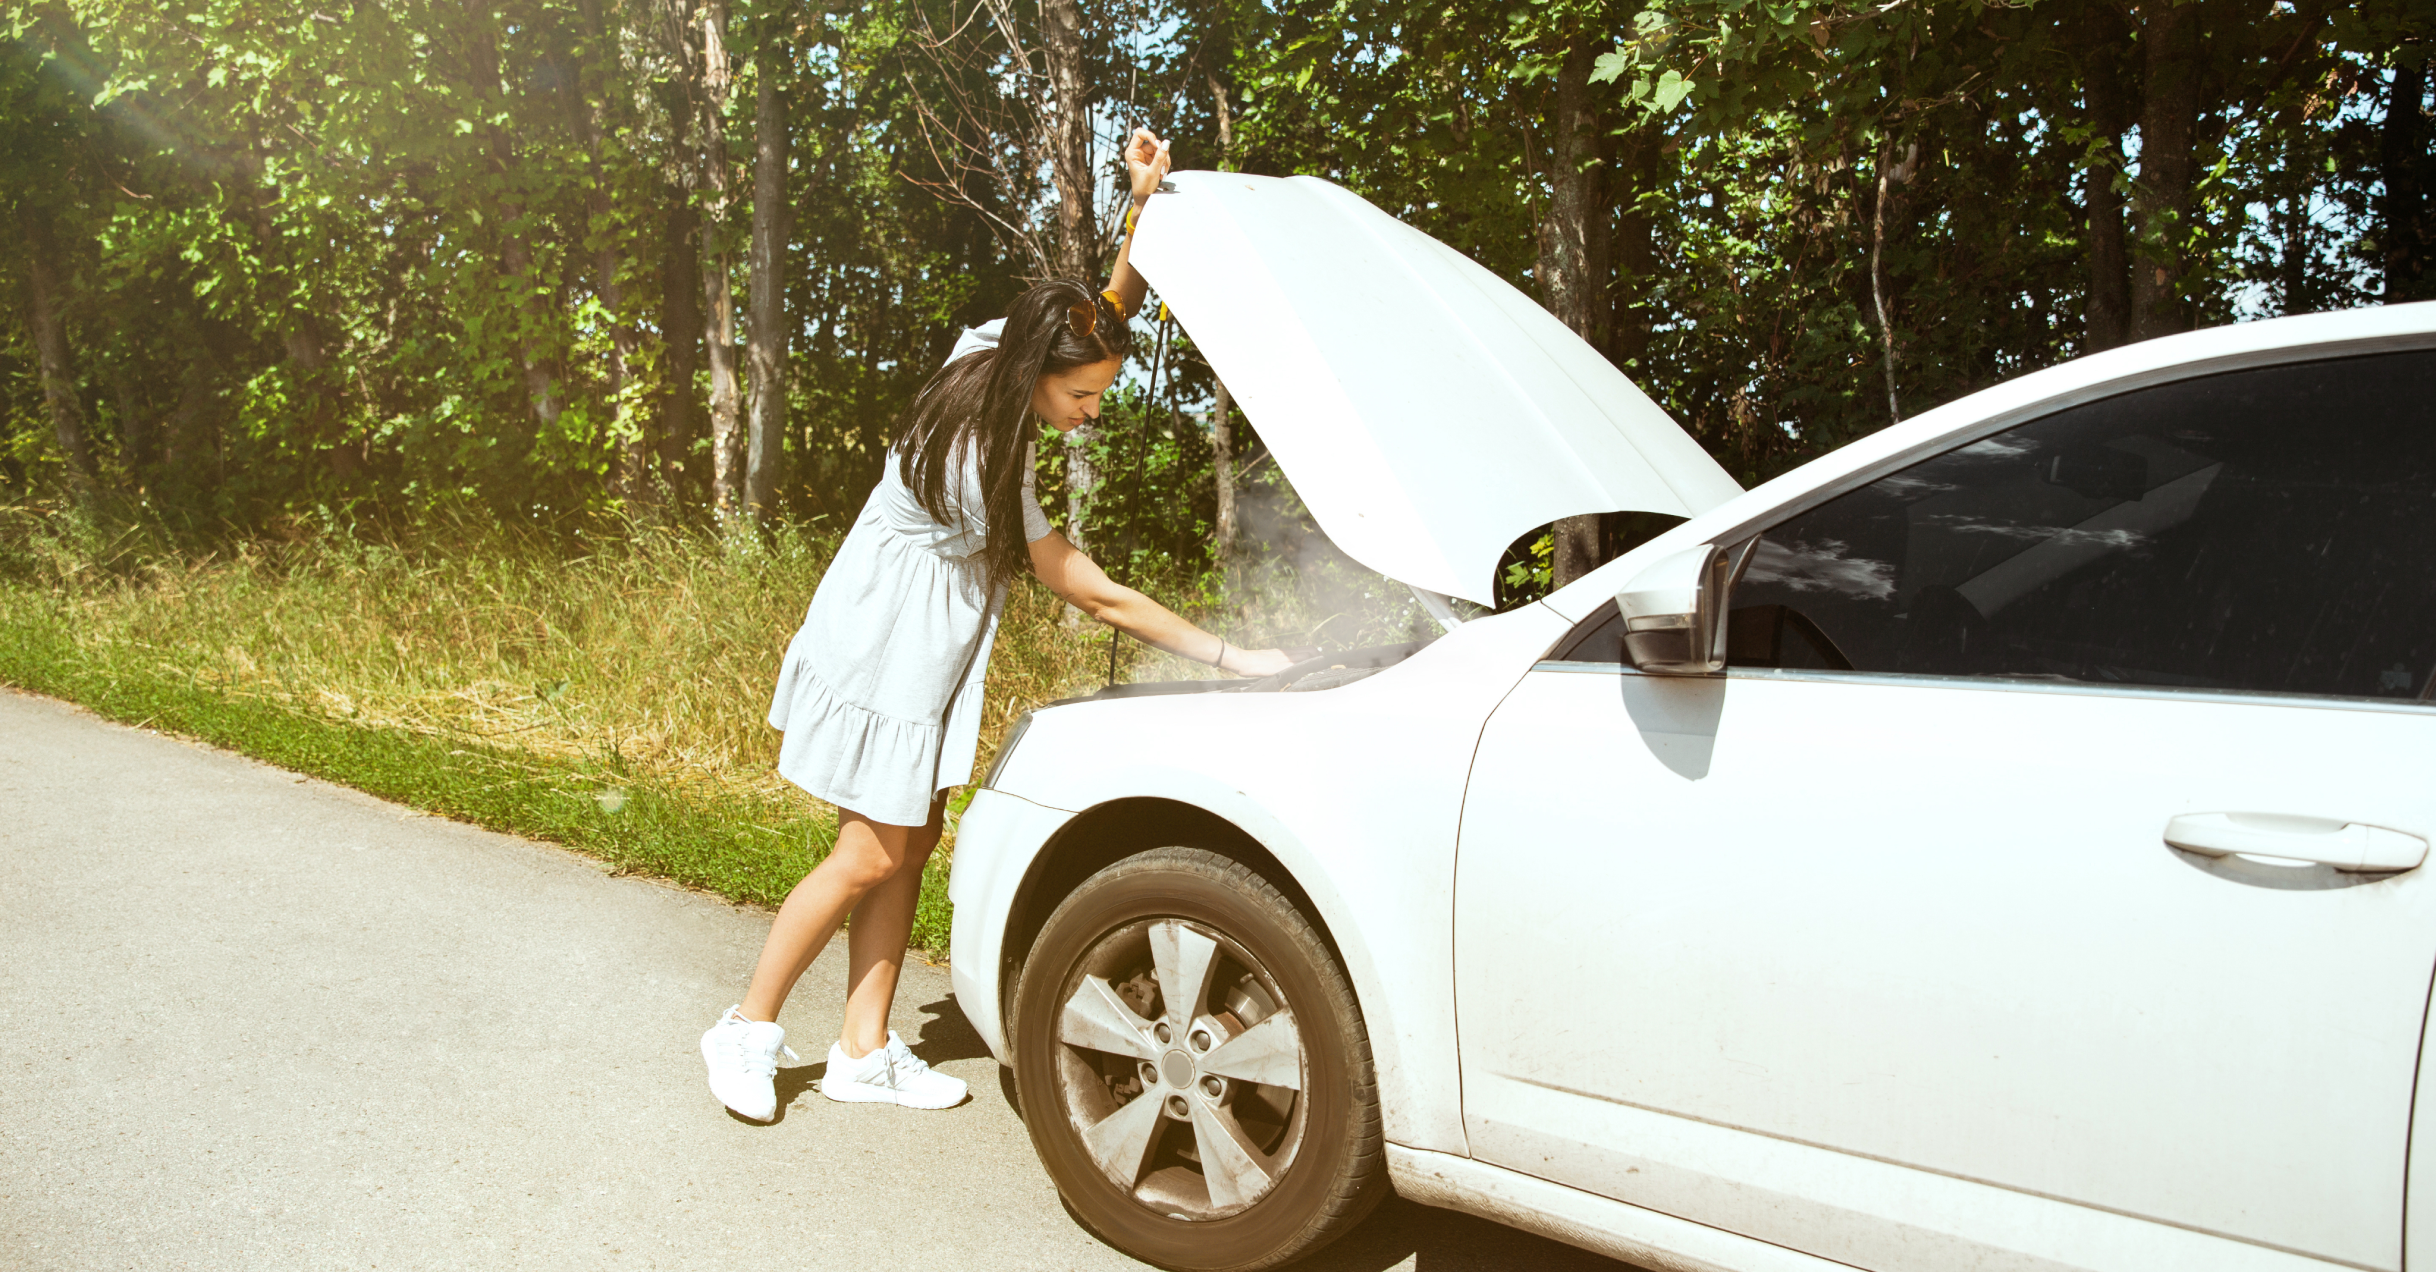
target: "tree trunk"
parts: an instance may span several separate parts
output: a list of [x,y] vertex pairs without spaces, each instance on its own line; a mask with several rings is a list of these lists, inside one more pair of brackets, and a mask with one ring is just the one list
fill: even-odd
[[213,397],[207,360],[215,356],[212,350],[198,348],[182,370],[179,402],[163,427],[161,470],[165,480],[178,490],[191,492],[209,485],[202,479],[206,464],[217,452],[216,440],[205,429]]
[[2198,5],[2159,0],[2143,6],[2142,41],[2146,83],[2140,115],[2141,151],[2139,174],[2133,184],[2131,211],[2135,234],[2129,292],[2132,341],[2189,330],[2192,322],[2181,291],[2186,262],[2180,245],[2190,216],[2197,171],[2195,145],[2201,97],[2200,35]]
[[1237,510],[1231,420],[1231,395],[1223,380],[1214,380],[1215,392],[1211,434],[1216,505],[1216,513],[1213,539],[1214,557],[1218,564],[1225,565],[1232,554],[1237,533]]
[[2381,137],[2380,174],[2384,190],[2379,209],[2385,303],[2395,303],[2436,297],[2436,287],[2431,287],[2431,258],[2436,256],[2436,216],[2431,216],[2429,186],[2436,183],[2436,159],[2432,159],[2425,105],[2428,81],[2425,63],[2396,67]]
[[213,371],[230,363],[223,326],[204,314],[190,310],[176,314],[175,343],[181,353],[177,401],[159,427],[159,466],[150,485],[168,503],[191,506],[217,482],[219,451],[217,397]]
[[1224,171],[1231,160],[1233,143],[1231,110],[1225,85],[1215,71],[1204,74],[1213,97],[1217,137],[1219,148],[1219,168]]
[[351,477],[360,467],[360,454],[349,450],[333,434],[340,407],[339,394],[330,387],[330,376],[319,323],[308,313],[295,314],[281,337],[290,365],[296,371],[305,406],[299,435],[340,477]]
[[[1213,535],[1213,559],[1222,568],[1228,563],[1236,544],[1238,518],[1231,419],[1232,395],[1225,383],[1213,374],[1214,397],[1211,434],[1216,511]],[[1230,162],[1233,143],[1231,113],[1226,87],[1216,72],[1208,72],[1205,77],[1213,97],[1221,170]]]
[[[620,498],[648,503],[655,494],[650,480],[651,424],[626,398],[629,378],[640,341],[634,325],[625,315],[626,291],[621,278],[621,255],[616,247],[605,244],[596,251],[594,263],[595,286],[602,305],[612,316],[611,347],[604,369],[604,380],[619,440],[611,490]],[[615,222],[606,191],[595,188],[595,225],[606,235]]]
[[748,513],[765,517],[773,506],[783,454],[787,412],[785,364],[789,334],[785,314],[785,253],[789,235],[787,188],[789,118],[778,80],[791,59],[785,43],[772,35],[760,50],[755,119],[756,161],[748,306],[750,409],[744,500]]
[[[523,223],[526,209],[520,200],[502,199],[499,205],[501,216],[500,264],[517,295],[518,324],[518,353],[522,383],[535,424],[544,430],[554,426],[563,408],[557,393],[558,381],[556,360],[548,346],[546,331],[553,319],[548,290],[541,285]],[[507,176],[509,170],[504,156],[500,162],[501,176]]]
[[[1607,211],[1596,109],[1588,79],[1599,50],[1584,40],[1568,51],[1559,67],[1552,108],[1549,206],[1538,228],[1536,272],[1547,308],[1595,349],[1606,347],[1612,309],[1607,295],[1609,232],[1593,222]],[[1603,564],[1600,512],[1562,518],[1554,528],[1554,581],[1559,587]]]
[[740,392],[736,374],[735,317],[725,223],[731,202],[729,165],[725,140],[725,108],[732,79],[724,41],[727,10],[724,0],[712,0],[702,8],[703,107],[701,114],[701,188],[706,196],[701,228],[701,284],[704,298],[703,331],[710,376],[709,409],[712,456],[712,506],[722,516],[738,511],[742,497],[743,457]]
[[1586,44],[1567,53],[1557,75],[1550,131],[1554,142],[1549,173],[1550,199],[1538,229],[1537,273],[1546,305],[1566,326],[1596,347],[1604,347],[1610,314],[1606,301],[1608,235],[1594,222],[1607,211],[1596,106],[1587,81],[1598,51]]
[[[1077,0],[1041,0],[1041,27],[1051,91],[1051,111],[1047,128],[1052,173],[1058,192],[1054,268],[1060,276],[1088,284],[1095,280],[1099,252],[1093,212],[1089,102]],[[1098,423],[1088,423],[1065,433],[1067,505],[1066,536],[1077,548],[1088,549],[1087,513],[1101,478],[1090,453],[1103,434]]]
[[2085,173],[2087,224],[2085,255],[2089,278],[2085,303],[2083,352],[2098,352],[2128,343],[2131,328],[2123,196],[2118,184],[2125,165],[2121,139],[2129,123],[2120,57],[2124,33],[2105,6],[2090,6],[2087,21],[2103,22],[2086,54],[2085,92],[2088,127],[2100,140],[2102,158]]
[[1090,449],[1102,436],[1100,425],[1095,421],[1077,427],[1065,433],[1063,443],[1066,449],[1067,524],[1063,533],[1078,550],[1089,551],[1090,536],[1087,523],[1093,497],[1100,483],[1100,475]]
[[123,361],[115,365],[110,374],[114,408],[116,413],[121,466],[132,484],[140,487],[158,462],[159,431],[153,421],[149,419],[134,381],[133,369]]
[[82,502],[95,494],[95,467],[81,402],[78,396],[61,315],[62,285],[56,273],[59,259],[48,209],[28,208],[23,225],[27,250],[30,320],[38,357],[38,371],[58,446],[66,462],[69,489]]
[[1644,126],[1613,142],[1616,160],[1609,198],[1619,207],[1610,254],[1615,275],[1610,287],[1608,359],[1622,369],[1633,371],[1645,356],[1654,330],[1652,308],[1642,302],[1656,279],[1657,243],[1654,221],[1641,199],[1656,187],[1661,138],[1653,127]]
[[1893,330],[1883,267],[1883,252],[1891,184],[1908,181],[1911,166],[1917,159],[1918,143],[1909,143],[1904,161],[1892,163],[1892,145],[1890,141],[1881,144],[1876,157],[1877,180],[1871,218],[1872,232],[1870,266],[1871,298],[1881,337],[1884,376],[1890,424],[1901,422],[1897,385],[1896,338]]
[[187,502],[216,483],[219,438],[212,414],[212,376],[205,360],[210,351],[199,351],[188,359],[178,381],[178,408],[168,413],[168,424],[161,429],[161,483],[177,502]]
[[610,317],[611,346],[603,368],[604,386],[612,414],[617,449],[610,476],[610,493],[629,502],[648,502],[653,495],[653,483],[649,480],[650,426],[625,398],[639,337],[627,314],[621,243],[609,163],[609,123],[605,116],[614,90],[615,75],[604,76],[598,68],[617,57],[617,34],[605,19],[599,0],[584,0],[580,7],[589,46],[582,53],[584,87],[580,104],[591,182],[587,198],[587,217],[594,250],[592,266],[594,292]]
[[704,483],[694,458],[695,447],[703,433],[694,382],[701,365],[701,337],[704,325],[700,302],[701,268],[699,246],[700,216],[683,190],[671,189],[662,243],[660,331],[662,335],[664,377],[659,404],[659,458],[666,483],[681,495],[700,497]]
[[[493,123],[486,132],[486,151],[493,174],[507,193],[498,197],[499,264],[515,293],[517,351],[522,383],[535,424],[544,430],[554,426],[563,406],[556,391],[561,378],[549,332],[555,321],[550,292],[539,278],[525,221],[527,207],[515,190],[521,165],[514,148],[514,138],[506,128]],[[465,0],[465,11],[475,35],[471,45],[472,90],[489,112],[506,113],[505,88],[491,10],[479,0]],[[291,336],[291,354],[298,348]]]
[[1082,42],[1080,7],[1076,0],[1041,0],[1042,37],[1051,89],[1052,112],[1048,124],[1052,170],[1059,197],[1056,218],[1056,268],[1061,276],[1088,283],[1096,280],[1099,254],[1093,204],[1096,187],[1091,168],[1090,100]]

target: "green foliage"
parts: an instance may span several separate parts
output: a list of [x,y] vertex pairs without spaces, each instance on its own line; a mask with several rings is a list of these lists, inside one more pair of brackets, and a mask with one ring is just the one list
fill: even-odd
[[[785,512],[839,523],[860,507],[905,402],[962,326],[995,316],[1034,265],[1022,240],[1053,220],[1054,191],[1037,172],[1002,188],[967,180],[989,156],[1039,154],[1025,114],[947,118],[948,102],[990,100],[1037,64],[1035,14],[1015,5],[1003,29],[931,0],[881,0],[843,9],[739,2],[727,29],[726,202],[710,195],[699,120],[707,91],[700,29],[643,0],[416,1],[304,12],[230,0],[164,7],[107,0],[0,4],[0,114],[9,214],[53,218],[75,386],[111,489],[180,525],[258,529],[316,504],[406,509],[469,500],[543,522],[649,499],[700,510],[708,468],[697,251],[705,242],[745,260],[755,93],[766,76],[783,93],[790,132]],[[2137,119],[2098,127],[2094,84],[2146,91],[2140,23],[2170,10],[2071,0],[1874,5],[1835,0],[1561,0],[1466,7],[1393,0],[1173,0],[1125,6],[1084,6],[1094,125],[1107,137],[1138,119],[1172,137],[1180,163],[1340,180],[1527,289],[1539,289],[1556,209],[1556,102],[1569,59],[1588,54],[1598,202],[1586,230],[1604,246],[1602,349],[1747,482],[1888,423],[1887,365],[1907,414],[2087,349],[2094,196],[2145,197]],[[2414,250],[2388,179],[2428,160],[2393,156],[2396,69],[2423,63],[2436,22],[2423,0],[2202,0],[2193,191],[2134,224],[2134,253],[2166,264],[2183,324],[2400,298],[2389,257]],[[1159,404],[1124,406],[1108,459],[1123,474],[1138,447],[1145,490],[1094,495],[1131,552],[1173,563],[1206,559],[1208,451]],[[0,478],[39,489],[59,473],[22,304],[0,326]],[[1188,421],[1210,400],[1208,368],[1180,350],[1170,392]],[[22,256],[0,254],[14,296],[24,291]]]
[[1554,535],[1543,533],[1531,539],[1522,552],[1511,555],[1515,558],[1506,563],[1500,581],[1504,590],[1508,594],[1536,599],[1549,592],[1553,579]]

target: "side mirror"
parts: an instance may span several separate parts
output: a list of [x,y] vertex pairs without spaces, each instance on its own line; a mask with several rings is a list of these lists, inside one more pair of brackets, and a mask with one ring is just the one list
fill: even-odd
[[1724,605],[1731,580],[1732,556],[1716,544],[1707,544],[1664,558],[1633,576],[1615,598],[1625,626],[1624,642],[1627,658],[1644,673],[1671,675],[1708,675],[1724,670],[1726,659]]

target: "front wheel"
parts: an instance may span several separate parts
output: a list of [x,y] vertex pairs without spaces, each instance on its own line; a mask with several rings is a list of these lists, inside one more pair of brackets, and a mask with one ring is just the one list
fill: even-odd
[[1384,1192],[1382,1134],[1367,1036],[1348,979],[1313,927],[1272,884],[1239,862],[1198,848],[1162,848],[1122,860],[1088,879],[1052,913],[1022,970],[1014,1003],[1016,1083],[1036,1150],[1077,1216],[1114,1245],[1149,1262],[1193,1272],[1250,1272],[1304,1256],[1357,1223]]

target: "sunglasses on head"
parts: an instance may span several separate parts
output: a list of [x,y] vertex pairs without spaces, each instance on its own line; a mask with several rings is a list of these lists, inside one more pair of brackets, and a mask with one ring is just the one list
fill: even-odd
[[1076,338],[1089,338],[1095,333],[1099,311],[1099,304],[1095,300],[1075,304],[1067,308],[1069,329]]

